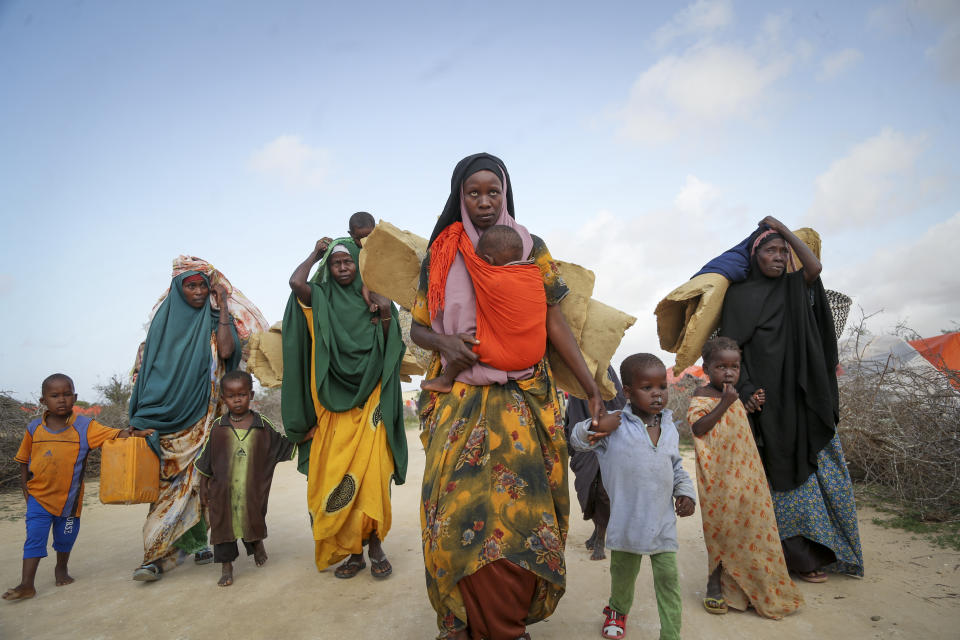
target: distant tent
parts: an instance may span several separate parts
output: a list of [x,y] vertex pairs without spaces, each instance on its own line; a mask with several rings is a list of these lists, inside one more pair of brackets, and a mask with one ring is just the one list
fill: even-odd
[[889,382],[895,382],[902,385],[916,385],[921,380],[925,380],[930,392],[934,392],[952,390],[941,370],[932,364],[909,343],[901,337],[893,335],[880,335],[855,338],[851,337],[841,341],[841,381],[848,376],[857,374],[878,375]]
[[954,387],[960,389],[960,338],[960,332],[954,332],[938,336],[910,341],[909,344],[913,347],[926,359],[946,375]]
[[688,375],[705,380],[708,379],[701,366],[692,365],[681,371],[679,375],[673,375],[673,368],[667,368],[667,380],[668,384],[673,384],[679,381]]

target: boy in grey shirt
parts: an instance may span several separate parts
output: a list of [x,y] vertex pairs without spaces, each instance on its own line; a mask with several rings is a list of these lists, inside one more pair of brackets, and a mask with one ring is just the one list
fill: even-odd
[[623,391],[629,402],[622,412],[606,414],[592,432],[590,419],[577,424],[572,431],[570,444],[574,449],[595,451],[600,464],[602,477],[611,502],[611,514],[607,532],[607,546],[611,551],[611,597],[605,611],[602,637],[616,639],[624,637],[627,616],[632,604],[636,580],[643,555],[650,555],[661,627],[660,640],[680,640],[681,600],[676,559],[677,544],[676,516],[692,516],[695,506],[695,488],[689,476],[682,468],[678,445],[678,435],[669,410],[665,410],[668,397],[665,366],[655,355],[642,353],[629,356],[621,365]]

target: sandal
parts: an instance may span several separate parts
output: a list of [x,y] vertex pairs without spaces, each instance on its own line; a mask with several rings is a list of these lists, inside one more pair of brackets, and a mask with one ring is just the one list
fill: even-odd
[[149,564],[143,565],[134,571],[132,580],[146,582],[152,582],[160,580],[162,576],[162,569],[156,564]]
[[194,562],[198,565],[202,565],[211,563],[214,559],[214,555],[212,549],[206,548],[201,551],[194,554]]
[[827,582],[828,578],[827,574],[824,572],[819,570],[815,570],[807,573],[798,573],[798,577],[802,580],[811,583],[822,583]]
[[384,555],[381,559],[370,558],[371,562],[371,575],[375,578],[382,579],[392,575],[392,565]]
[[606,605],[603,610],[606,618],[603,624],[601,635],[603,638],[616,640],[624,637],[627,615],[619,612]]
[[337,567],[334,573],[335,577],[343,579],[347,579],[355,577],[360,571],[366,567],[366,564],[362,557],[358,559],[350,558],[346,561]]
[[705,597],[703,600],[704,607],[708,613],[720,615],[728,613],[728,608],[723,597],[716,598],[712,597]]

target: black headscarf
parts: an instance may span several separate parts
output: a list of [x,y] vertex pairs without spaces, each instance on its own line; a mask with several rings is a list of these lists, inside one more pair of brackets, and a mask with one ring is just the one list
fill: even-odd
[[463,182],[470,176],[482,170],[491,171],[499,177],[505,178],[507,183],[504,187],[507,210],[510,216],[515,218],[512,183],[504,163],[497,157],[487,153],[478,153],[462,159],[455,167],[452,175],[450,194],[441,214],[429,239],[430,246],[445,228],[456,222],[461,221],[460,193]]
[[754,256],[747,280],[730,286],[724,299],[720,335],[734,339],[743,348],[743,363],[738,390],[744,403],[757,388],[765,389],[766,399],[762,411],[750,415],[757,445],[773,490],[786,491],[799,487],[817,468],[817,454],[833,438],[839,417],[839,397],[836,377],[837,345],[832,316],[820,278],[807,285],[802,270],[772,278],[761,274]]

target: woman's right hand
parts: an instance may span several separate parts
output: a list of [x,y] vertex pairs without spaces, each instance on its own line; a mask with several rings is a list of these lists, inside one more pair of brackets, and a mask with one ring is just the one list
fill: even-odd
[[440,351],[448,365],[454,365],[465,369],[473,366],[477,361],[479,356],[470,347],[479,344],[479,341],[472,335],[464,333],[448,335],[443,336]]
[[316,243],[313,254],[316,261],[323,257],[332,241],[332,239],[328,237],[324,237],[319,240]]

